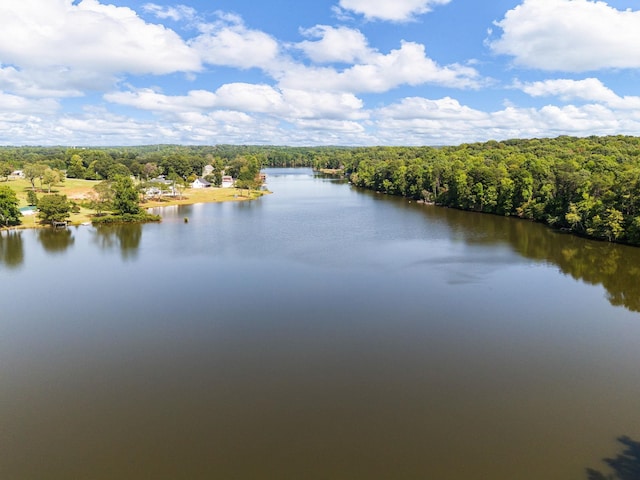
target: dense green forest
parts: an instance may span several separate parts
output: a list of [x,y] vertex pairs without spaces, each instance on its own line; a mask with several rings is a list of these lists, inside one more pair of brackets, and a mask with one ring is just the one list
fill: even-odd
[[[58,147],[0,147],[0,181],[14,169],[22,169],[31,164],[43,164],[53,169],[65,170],[68,178],[105,179],[115,175],[124,173],[140,176],[175,173],[185,179],[192,175],[201,176],[204,165],[222,166],[227,168],[234,177],[243,164],[249,160],[258,159],[262,167],[311,167],[317,161],[330,165],[333,152],[346,149],[243,146],[220,145],[210,146],[153,145],[153,146],[119,147],[94,147],[80,148]],[[340,160],[336,158],[335,165],[339,164]]]
[[515,140],[472,144],[436,149],[377,149],[375,154],[364,156],[345,166],[352,182],[359,186],[391,194],[404,196],[456,208],[533,220],[578,234],[605,240],[640,245],[640,138],[619,136],[582,138],[562,137],[550,139]]
[[461,209],[522,218],[545,223],[550,226],[593,238],[640,245],[640,138],[623,136],[576,138],[563,136],[558,138],[497,141],[439,148],[429,147],[294,147],[218,145],[214,146],[186,146],[164,145],[132,147],[84,148],[49,147],[0,147],[0,173],[32,164],[42,164],[65,171],[69,178],[103,179],[122,174],[131,174],[142,178],[175,174],[185,179],[201,175],[204,165],[214,165],[215,171],[237,176],[246,163],[258,163],[263,167],[288,167],[341,168],[355,186]]

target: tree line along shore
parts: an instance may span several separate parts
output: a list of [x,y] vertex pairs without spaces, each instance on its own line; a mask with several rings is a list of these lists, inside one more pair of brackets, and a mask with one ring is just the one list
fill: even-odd
[[460,209],[520,218],[543,223],[553,228],[592,238],[635,245],[640,245],[640,137],[606,137],[537,139],[479,143],[435,149],[381,151],[378,156],[355,158],[345,166],[348,176],[355,185],[395,195],[400,195],[441,205]]
[[[110,166],[99,174],[93,167],[83,166],[81,170],[69,166],[83,158],[76,153],[69,155],[67,165],[63,161],[65,149],[58,147],[49,148],[25,147],[14,149],[5,147],[0,162],[0,228],[29,228],[90,223],[96,224],[144,222],[160,221],[160,216],[148,213],[148,208],[226,201],[238,201],[254,199],[266,193],[261,187],[264,179],[260,176],[260,166],[257,158],[239,158],[228,164],[221,161],[205,165],[200,175],[193,173],[178,174],[173,168],[165,169],[150,161],[136,175],[122,162],[104,159]],[[5,155],[9,149],[13,152],[13,162]],[[94,152],[103,150],[85,149],[89,158]],[[194,189],[194,181],[200,188]],[[236,174],[233,178],[225,173]]]
[[140,184],[161,175],[182,185],[206,173],[206,179],[215,185],[227,174],[239,179],[239,186],[250,190],[255,187],[256,172],[265,167],[310,167],[342,172],[355,186],[444,206],[473,211],[515,217],[543,223],[550,227],[601,240],[640,245],[640,138],[631,136],[579,137],[562,136],[558,138],[505,140],[440,147],[298,147],[218,145],[214,146],[187,146],[163,145],[132,147],[78,148],[58,147],[0,147],[0,183],[15,169],[27,170],[35,165],[53,171],[45,181],[44,186],[55,185],[56,170],[69,182],[73,179],[112,182],[115,177],[135,177]]

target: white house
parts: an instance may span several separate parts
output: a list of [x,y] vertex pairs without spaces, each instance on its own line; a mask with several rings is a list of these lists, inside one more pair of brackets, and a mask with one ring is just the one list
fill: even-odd
[[227,175],[223,175],[225,176],[222,176],[222,180],[221,187],[224,188],[229,188],[234,186],[234,181],[232,177]]
[[211,186],[211,183],[206,180],[202,178],[197,178],[193,183],[192,181],[191,188],[197,189],[208,188],[212,187]]
[[173,185],[172,181],[168,180],[162,175],[149,181],[150,186],[145,191],[145,196],[149,197],[170,196],[176,196],[177,194],[176,190]]

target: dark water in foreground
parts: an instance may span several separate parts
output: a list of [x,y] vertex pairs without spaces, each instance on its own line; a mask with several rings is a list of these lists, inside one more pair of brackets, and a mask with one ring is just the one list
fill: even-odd
[[163,224],[97,230],[86,226],[63,233],[32,231],[0,235],[0,480],[143,479],[485,479],[498,480],[585,479],[585,467],[601,468],[600,459],[616,453],[615,437],[624,433],[640,440],[640,250],[564,236],[527,222],[419,205],[354,190],[347,185],[312,177],[309,170],[268,172],[272,195],[251,203],[205,205],[163,210]]

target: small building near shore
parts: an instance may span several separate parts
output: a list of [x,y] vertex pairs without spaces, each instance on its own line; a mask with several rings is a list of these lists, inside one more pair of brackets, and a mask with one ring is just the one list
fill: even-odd
[[235,183],[232,177],[227,175],[223,175],[225,176],[222,176],[222,180],[221,187],[224,188],[228,188],[233,187]]
[[195,189],[209,188],[213,185],[212,184],[203,178],[197,178],[193,183],[192,181],[191,187]]

